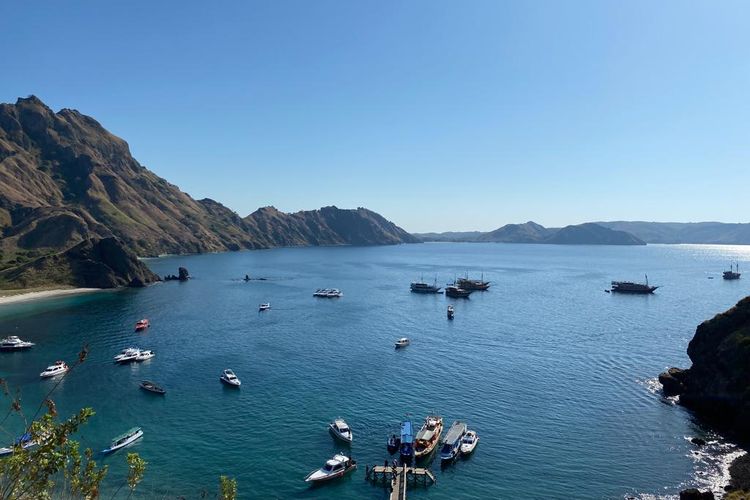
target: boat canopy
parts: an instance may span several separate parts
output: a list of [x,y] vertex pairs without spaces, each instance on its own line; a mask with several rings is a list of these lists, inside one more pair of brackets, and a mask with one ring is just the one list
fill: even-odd
[[443,441],[444,444],[451,444],[455,443],[461,439],[467,430],[467,425],[464,423],[459,421],[455,421],[452,425]]
[[131,436],[135,434],[140,431],[141,431],[141,427],[135,427],[133,428],[132,428],[126,432],[116,437],[112,440],[113,445],[114,444],[123,439]]

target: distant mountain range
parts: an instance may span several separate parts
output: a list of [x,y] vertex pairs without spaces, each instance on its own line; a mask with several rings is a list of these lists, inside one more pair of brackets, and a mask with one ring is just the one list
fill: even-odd
[[522,224],[508,224],[490,232],[455,232],[414,234],[423,241],[485,242],[512,243],[601,245],[646,245],[644,241],[628,232],[611,229],[597,223],[588,223],[567,226],[563,228],[546,228],[534,222],[530,221]]
[[36,97],[32,96],[10,104],[0,105],[0,288],[67,284],[74,286],[116,286],[124,284],[143,284],[159,279],[134,257],[288,246],[323,245],[369,245],[411,243],[420,241],[383,217],[366,209],[345,210],[332,207],[287,214],[270,207],[262,208],[244,218],[212,199],[196,200],[141,165],[131,155],[127,143],[104,129],[97,121],[74,110],[64,109],[55,113]]
[[750,244],[750,223],[731,223],[709,222],[685,223],[660,222],[622,221],[598,222],[602,226],[631,233],[649,243],[682,244]]

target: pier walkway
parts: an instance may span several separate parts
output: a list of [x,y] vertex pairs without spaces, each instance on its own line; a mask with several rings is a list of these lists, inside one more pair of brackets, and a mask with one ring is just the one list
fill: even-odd
[[390,484],[391,490],[390,500],[406,500],[407,486],[409,484],[415,485],[420,483],[425,486],[436,483],[436,478],[430,470],[425,468],[417,468],[405,466],[366,466],[366,479],[375,483]]

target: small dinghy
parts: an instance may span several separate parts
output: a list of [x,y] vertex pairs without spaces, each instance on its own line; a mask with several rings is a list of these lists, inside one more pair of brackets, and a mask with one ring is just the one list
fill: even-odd
[[66,373],[69,369],[68,365],[63,361],[58,360],[54,364],[47,367],[44,371],[40,373],[40,377],[44,378],[48,378],[57,376]]
[[270,310],[271,307],[270,303],[263,303],[259,305],[259,312]]
[[141,352],[139,348],[131,348],[125,349],[119,354],[114,357],[114,362],[123,364],[131,362],[136,361],[138,356]]
[[451,320],[454,318],[454,309],[453,305],[449,305],[447,308],[447,317],[450,321]]
[[352,443],[353,438],[353,434],[350,428],[346,422],[342,419],[335,419],[329,426],[330,431],[334,437],[339,439],[347,443]]
[[327,460],[325,465],[321,468],[310,473],[305,479],[306,482],[323,482],[342,477],[349,472],[356,469],[356,461],[342,454],[336,454],[331,459]]
[[18,449],[19,445],[22,450],[26,450],[33,447],[37,445],[37,444],[32,438],[30,433],[26,433],[14,441],[13,445],[6,447],[0,448],[0,458],[11,454]]
[[112,453],[132,443],[143,436],[143,430],[139,427],[135,427],[122,434],[114,438],[111,443],[110,447],[103,450],[102,451],[103,454],[107,454]]
[[141,350],[137,355],[135,359],[135,361],[140,362],[153,358],[155,355],[154,351],[150,350]]
[[219,379],[226,384],[235,387],[241,387],[241,381],[237,377],[234,372],[230,369],[225,369]]
[[161,387],[150,381],[145,380],[140,382],[140,388],[150,392],[162,395],[166,394],[166,390]]
[[409,345],[410,344],[410,340],[408,338],[404,337],[399,339],[395,342],[395,348],[397,349],[405,347]]
[[389,437],[389,438],[387,442],[387,449],[388,453],[392,455],[398,451],[400,447],[400,438],[394,434]]
[[149,320],[147,319],[142,319],[135,323],[135,331],[141,331],[147,329],[150,325]]
[[460,447],[460,451],[463,456],[468,455],[472,453],[478,443],[479,439],[475,431],[469,429],[466,433],[462,439]]

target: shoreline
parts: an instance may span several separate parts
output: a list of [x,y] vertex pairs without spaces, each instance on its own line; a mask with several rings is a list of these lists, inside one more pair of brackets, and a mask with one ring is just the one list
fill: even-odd
[[49,298],[71,295],[95,292],[105,290],[100,288],[63,288],[61,289],[33,290],[0,290],[0,306],[11,304],[33,301]]

